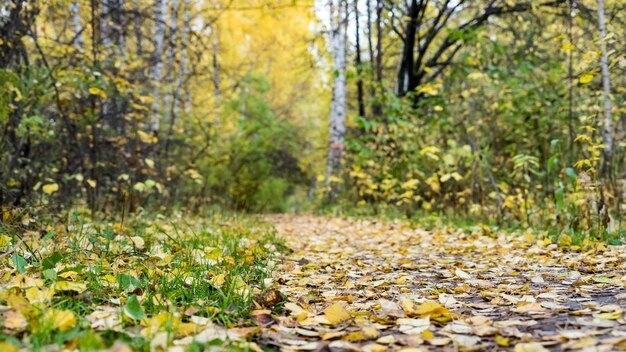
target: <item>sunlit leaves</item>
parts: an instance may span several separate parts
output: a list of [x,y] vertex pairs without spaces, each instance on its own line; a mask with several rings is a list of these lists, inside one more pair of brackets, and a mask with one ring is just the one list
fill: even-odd
[[350,314],[345,310],[341,304],[336,303],[328,307],[324,312],[325,316],[331,324],[336,324],[341,323],[351,318]]
[[90,94],[98,96],[102,98],[107,98],[107,94],[106,93],[103,89],[96,87],[92,87],[88,89]]
[[42,191],[47,194],[51,194],[58,191],[59,189],[59,185],[55,183],[51,183],[53,184],[47,184],[42,187]]
[[590,83],[593,79],[594,78],[594,74],[592,73],[586,73],[579,77],[579,83],[584,84]]

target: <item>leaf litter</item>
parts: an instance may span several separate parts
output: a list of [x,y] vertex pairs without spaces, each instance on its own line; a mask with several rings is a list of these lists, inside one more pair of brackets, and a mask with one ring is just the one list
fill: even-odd
[[428,231],[393,222],[329,218],[325,217],[280,215],[266,218],[274,224],[292,252],[279,258],[274,280],[287,299],[282,314],[273,314],[272,323],[263,327],[256,338],[258,343],[283,350],[344,351],[511,350],[517,352],[557,350],[603,351],[626,350],[626,247],[592,244],[582,247],[564,246],[530,236],[515,237],[504,233],[485,236],[450,228]]
[[60,237],[25,232],[19,240],[3,234],[0,240],[10,250],[3,258],[0,312],[5,342],[0,342],[0,350],[58,349],[87,349],[183,351],[199,344],[215,349],[256,350],[274,348],[286,351],[455,351],[510,350],[516,352],[558,350],[602,351],[626,350],[626,248],[593,243],[579,248],[529,236],[516,237],[503,233],[483,236],[480,231],[469,233],[451,227],[428,231],[397,222],[279,215],[268,217],[290,250],[287,254],[277,250],[280,240],[270,236],[266,224],[232,222],[196,224],[181,232],[172,222],[157,221],[130,231],[119,224],[102,225],[100,229],[72,227]]

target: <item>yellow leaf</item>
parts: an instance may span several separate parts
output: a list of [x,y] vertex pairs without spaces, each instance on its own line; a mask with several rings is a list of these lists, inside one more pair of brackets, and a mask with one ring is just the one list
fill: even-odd
[[415,314],[423,317],[428,315],[432,319],[439,322],[446,322],[451,320],[452,318],[449,310],[437,302],[433,301],[427,301],[419,305],[415,310]]
[[535,241],[535,237],[534,235],[530,233],[526,233],[523,237],[523,241],[527,243],[533,243]]
[[210,281],[213,286],[218,288],[223,286],[225,282],[225,274],[221,274],[214,276]]
[[380,335],[380,333],[376,328],[372,327],[364,327],[363,326],[362,331],[364,335],[367,339],[374,339],[379,337]]
[[537,343],[520,343],[515,346],[514,351],[515,352],[547,352],[550,351],[541,345],[542,344]]
[[615,320],[620,318],[622,314],[622,311],[620,310],[616,310],[618,311],[603,313],[595,315],[599,318],[609,320]]
[[42,187],[43,192],[50,195],[51,194],[59,190],[59,185],[55,183],[52,184],[47,184]]
[[562,234],[560,240],[560,244],[564,246],[570,246],[572,243],[572,238],[568,235],[566,234]]
[[562,43],[561,49],[565,51],[570,51],[574,49],[572,48],[574,48],[572,44],[568,42],[567,42],[563,44]]
[[77,323],[77,319],[73,312],[66,310],[59,310],[51,309],[47,310],[43,317],[44,322],[46,322],[46,325],[53,329],[57,329],[61,331],[61,332],[66,331],[74,327]]
[[86,284],[78,282],[64,281],[57,281],[53,286],[54,289],[60,291],[74,291],[78,293],[80,293],[84,292],[87,288]]
[[90,94],[99,96],[102,98],[107,98],[106,92],[103,90],[97,87],[92,87],[88,89]]
[[424,331],[423,330],[422,334],[421,334],[424,339],[430,339],[434,338],[434,333],[432,331],[428,330]]
[[340,303],[336,303],[325,309],[324,313],[326,317],[331,324],[338,324],[350,319],[351,316]]
[[157,143],[158,142],[158,138],[154,135],[150,134],[147,133],[142,131],[138,131],[137,134],[142,143],[151,144]]
[[284,307],[290,311],[291,311],[291,316],[295,318],[297,321],[301,321],[306,319],[308,316],[308,312],[295,303],[290,302],[286,303],[285,303]]
[[[9,352],[17,352],[20,350],[16,346],[10,343],[6,342],[0,342],[0,351]],[[2,44],[2,40],[0,38],[0,45]]]
[[366,340],[367,339],[362,331],[355,331],[348,333],[342,340],[354,342]]
[[588,83],[592,81],[594,77],[593,73],[587,73],[579,77],[579,83],[584,84]]
[[90,179],[89,179],[86,181],[90,187],[95,189],[97,185],[97,184],[96,180]]
[[426,315],[431,314],[437,312],[442,309],[446,309],[443,307],[438,303],[434,301],[426,301],[420,305],[416,308],[415,313],[419,315]]
[[510,343],[509,339],[499,335],[495,337],[495,341],[498,346],[504,347],[508,347],[510,344]]
[[36,287],[31,287],[25,290],[25,296],[29,302],[33,303],[40,302],[49,302],[55,294],[54,289],[50,288],[42,288],[40,289]]
[[407,316],[413,316],[418,314],[415,312],[417,308],[416,304],[412,301],[407,299],[400,301],[400,304],[403,310]]

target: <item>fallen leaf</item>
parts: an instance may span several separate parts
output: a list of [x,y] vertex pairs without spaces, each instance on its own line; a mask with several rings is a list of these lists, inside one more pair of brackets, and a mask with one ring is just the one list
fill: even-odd
[[351,316],[340,303],[335,303],[327,308],[324,313],[330,324],[338,324],[351,319]]
[[536,343],[535,342],[531,343],[520,343],[515,346],[514,351],[515,352],[549,352],[549,350],[544,347],[540,343]]

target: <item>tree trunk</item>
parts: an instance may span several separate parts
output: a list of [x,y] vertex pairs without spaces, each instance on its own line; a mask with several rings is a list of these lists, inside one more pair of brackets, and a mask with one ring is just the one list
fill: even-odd
[[161,96],[161,81],[163,77],[163,61],[162,57],[164,48],[165,34],[165,16],[166,0],[155,0],[154,7],[154,20],[155,24],[154,29],[154,50],[152,56],[153,67],[152,74],[153,93],[152,96],[153,100],[152,115],[151,128],[154,133],[158,133],[160,125],[160,114],[161,106],[160,102]]
[[357,74],[357,89],[358,111],[360,117],[365,117],[365,107],[364,98],[363,83],[362,72],[361,51],[360,40],[359,19],[358,0],[354,0],[355,22],[356,52],[355,63]]
[[405,96],[410,90],[414,83],[415,45],[418,20],[420,9],[416,0],[411,0],[405,32],[404,38],[403,49],[400,64],[398,71],[397,84],[397,96]]
[[[569,143],[569,151],[570,161],[573,162],[574,144],[575,137],[574,122],[573,92],[574,86],[573,61],[573,49],[568,50],[568,85],[569,83],[568,92],[568,121]],[[574,0],[568,0],[567,14],[568,18],[568,41],[573,47],[573,22]]]
[[172,120],[173,122],[172,114],[173,104],[172,100],[176,100],[176,97],[173,97],[173,71],[176,54],[177,46],[178,14],[179,0],[171,0],[170,21],[169,43],[169,47],[166,68],[165,88],[163,104],[165,110],[163,122],[169,131],[173,126]]
[[[174,95],[174,102],[173,107],[174,119],[180,112],[180,104],[183,85],[189,75],[187,63],[187,51],[189,38],[190,12],[190,0],[183,0],[183,25],[181,37],[180,56],[179,73],[177,78],[176,91]],[[185,103],[183,108],[186,113],[190,107]]]
[[610,88],[610,79],[608,65],[608,61],[606,39],[606,31],[604,7],[604,0],[597,0],[598,10],[598,21],[600,30],[601,52],[601,67],[604,96],[604,127],[603,131],[604,157],[604,161],[602,171],[604,175],[610,173],[610,166],[612,154],[613,136],[613,132],[611,111]]
[[81,22],[80,7],[78,0],[72,1],[69,6],[69,10],[71,15],[72,30],[74,35],[74,44],[81,53],[84,49],[84,38],[82,34],[83,30],[83,27]]
[[216,27],[212,27],[212,34],[213,37],[212,42],[212,55],[213,77],[214,99],[214,125],[219,125],[220,118],[219,117],[219,108],[221,92],[220,91],[220,67],[218,59],[219,41],[219,35]]
[[143,56],[143,43],[142,24],[140,12],[139,0],[133,0],[133,6],[135,14],[134,15],[134,27],[136,43],[136,53],[138,57]]
[[[344,0],[330,0],[331,22],[331,38],[335,76],[334,80],[333,93],[329,125],[329,139],[326,178],[327,185],[331,185],[330,178],[337,175],[341,160],[344,148],[344,140],[346,121],[346,77],[345,73],[346,65],[347,19],[347,7]],[[334,190],[331,190],[331,199],[334,194]]]
[[[376,86],[378,87],[380,99],[384,99],[384,90],[382,82],[383,80],[383,75],[382,58],[383,54],[382,45],[383,34],[382,25],[382,13],[384,5],[384,0],[377,0],[376,3],[376,51],[375,68]],[[372,107],[373,115],[377,117],[382,117],[382,103],[379,101],[375,101]]]
[[379,103],[376,100],[376,87],[373,80],[376,64],[375,66],[375,61],[373,40],[372,17],[371,1],[366,1],[367,25],[367,34],[368,48],[369,66],[371,74],[370,82],[369,86],[370,92],[370,98],[372,102],[372,115],[376,115],[374,106]]

